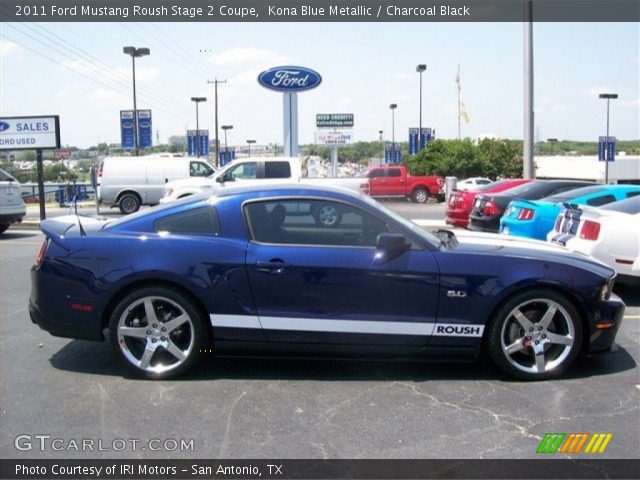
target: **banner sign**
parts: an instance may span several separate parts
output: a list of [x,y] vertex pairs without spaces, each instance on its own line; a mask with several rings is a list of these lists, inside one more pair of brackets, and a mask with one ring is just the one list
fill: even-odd
[[352,140],[352,133],[348,131],[334,131],[328,132],[322,131],[316,133],[317,142],[322,143],[326,145],[335,145],[346,144]]
[[229,147],[226,149],[221,149],[220,152],[220,166],[224,166],[233,161],[236,157],[235,147]]
[[319,128],[349,128],[354,126],[354,114],[316,114],[316,126]]
[[200,130],[199,133],[200,143],[199,152],[201,156],[205,156],[209,154],[209,131],[207,130]]
[[59,116],[32,116],[28,117],[0,117],[0,150],[27,150],[50,149],[56,149],[60,148]]
[[[422,128],[422,137],[420,142],[418,140],[418,128],[409,128],[409,146],[408,150],[410,155],[416,155],[418,152],[427,147],[428,143],[431,139],[432,133],[432,128]],[[419,143],[422,145],[418,148]]]
[[196,130],[189,130],[188,129],[187,134],[188,156],[196,156],[197,134]]
[[598,161],[607,161],[614,162],[615,160],[616,141],[616,137],[608,136],[608,140],[606,136],[600,136],[599,138]]
[[133,110],[121,110],[120,113],[121,144],[122,149],[130,149],[135,147],[134,121],[134,117]]
[[138,144],[140,148],[152,148],[152,117],[151,110],[137,110],[138,123],[137,121],[138,129]]
[[[394,144],[390,142],[385,142],[385,164],[398,164],[402,163],[402,151],[401,144],[397,143]],[[395,144],[395,152],[393,151]]]
[[54,156],[59,159],[68,158],[72,157],[71,156],[71,151],[67,150],[55,150],[54,152]]

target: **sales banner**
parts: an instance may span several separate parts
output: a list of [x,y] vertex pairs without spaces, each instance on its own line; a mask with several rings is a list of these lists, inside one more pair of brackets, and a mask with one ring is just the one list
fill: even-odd
[[152,148],[152,117],[151,110],[137,110],[138,123],[138,144],[140,148]]
[[134,117],[133,110],[121,110],[120,113],[121,144],[122,149],[131,149],[135,147]]

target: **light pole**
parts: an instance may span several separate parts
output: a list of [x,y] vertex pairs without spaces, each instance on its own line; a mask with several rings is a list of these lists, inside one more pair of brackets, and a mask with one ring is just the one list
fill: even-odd
[[133,86],[133,105],[134,113],[133,111],[134,123],[134,143],[136,156],[138,156],[139,152],[138,126],[137,111],[136,86],[135,65],[135,59],[150,54],[150,48],[137,48],[132,46],[123,47],[123,53],[131,56],[132,60]]
[[226,157],[228,153],[227,138],[227,131],[233,129],[233,126],[231,125],[222,125],[221,128],[222,128],[224,132],[225,142],[225,157]]
[[384,146],[383,135],[383,130],[379,130],[378,132],[379,134],[379,138],[381,145],[381,165],[384,160],[385,156]]
[[206,97],[191,97],[191,101],[195,102],[196,108],[196,157],[199,158],[200,156],[200,137],[199,130],[199,103],[208,101]]
[[422,76],[423,72],[427,70],[427,64],[419,64],[416,68],[416,72],[418,72],[420,78],[419,111],[419,127],[418,142],[418,146],[417,151],[420,152],[422,145],[422,86]]
[[600,99],[606,99],[607,103],[606,118],[606,130],[605,153],[605,184],[608,184],[608,168],[610,159],[609,158],[609,115],[610,99],[618,99],[618,94],[614,93],[602,93],[598,95]]
[[251,144],[255,144],[256,142],[256,140],[247,139],[246,142],[248,145],[248,156],[251,157]]
[[392,115],[392,146],[391,159],[391,163],[395,163],[395,157],[396,159],[395,152],[395,109],[397,108],[397,104],[390,104],[390,107]]

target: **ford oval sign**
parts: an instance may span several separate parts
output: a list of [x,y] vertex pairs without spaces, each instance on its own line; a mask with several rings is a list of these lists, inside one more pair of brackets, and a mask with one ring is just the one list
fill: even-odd
[[0,132],[7,130],[10,128],[10,124],[6,122],[2,121],[0,121]]
[[307,68],[295,66],[282,66],[272,68],[261,73],[258,77],[258,82],[266,88],[277,91],[290,93],[308,90],[312,89],[320,85],[322,79],[321,75],[313,70]]

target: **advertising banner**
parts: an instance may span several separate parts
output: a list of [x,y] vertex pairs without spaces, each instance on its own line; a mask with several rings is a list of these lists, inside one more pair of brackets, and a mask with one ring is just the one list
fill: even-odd
[[151,110],[137,110],[138,123],[138,140],[139,148],[152,148],[152,117]]
[[[390,142],[385,142],[385,164],[398,164],[402,163],[402,155],[401,144],[397,143],[394,144]],[[393,151],[395,145],[395,152]]]
[[19,150],[56,149],[60,147],[59,116],[33,116],[31,117],[0,117],[0,150]]
[[608,161],[612,162],[615,161],[616,137],[610,136],[608,137],[608,141],[606,136],[599,136],[598,161]]
[[130,149],[135,147],[134,119],[133,110],[121,110],[120,113],[121,144],[122,149]]
[[352,133],[349,131],[318,131],[316,135],[317,142],[327,145],[339,145],[349,143],[352,139]]
[[316,114],[316,126],[319,128],[350,128],[354,126],[354,115],[349,113],[350,114]]
[[[419,128],[409,128],[409,145],[408,151],[410,155],[415,155],[421,150],[427,147],[428,143],[431,139],[432,133],[432,128],[422,128],[422,137],[420,143],[418,137]],[[418,148],[419,143],[422,145]]]
[[201,156],[205,156],[209,154],[209,131],[207,130],[200,130],[199,132],[200,146],[199,148],[200,152],[199,152]]

